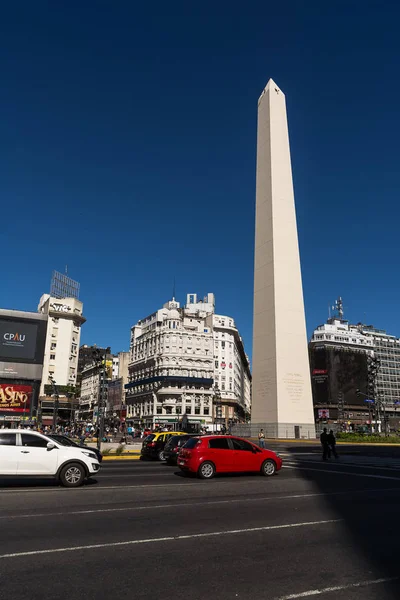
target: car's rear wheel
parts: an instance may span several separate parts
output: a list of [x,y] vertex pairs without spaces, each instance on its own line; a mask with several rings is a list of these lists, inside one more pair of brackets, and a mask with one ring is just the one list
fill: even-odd
[[158,459],[161,461],[165,461],[166,459],[164,453],[163,449],[162,451],[161,449],[158,454]]
[[204,461],[200,466],[198,470],[198,476],[203,479],[211,479],[215,474],[216,470],[214,464],[208,461]]
[[60,476],[60,480],[63,486],[68,487],[77,487],[83,484],[86,474],[84,467],[78,463],[70,463],[64,467],[61,471]]
[[268,459],[263,462],[261,469],[261,474],[265,476],[273,476],[276,472],[276,464],[273,460],[269,459]]

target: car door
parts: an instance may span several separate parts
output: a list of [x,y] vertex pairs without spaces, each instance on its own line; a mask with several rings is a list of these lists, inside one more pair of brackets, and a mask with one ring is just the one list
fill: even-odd
[[17,475],[18,453],[18,449],[16,445],[16,433],[9,433],[5,431],[0,431],[0,475]]
[[233,448],[233,469],[238,472],[243,472],[258,471],[260,468],[260,454],[261,454],[257,448],[245,440],[238,438],[231,438],[230,441]]
[[19,452],[17,475],[53,475],[57,472],[58,462],[58,447],[48,451],[47,445],[48,441],[45,437],[32,433],[20,433],[21,444],[18,448]]
[[215,465],[217,472],[228,472],[233,470],[233,457],[234,451],[230,446],[227,438],[221,437],[216,437],[214,438],[210,438],[208,444],[208,450],[206,458],[212,461]]

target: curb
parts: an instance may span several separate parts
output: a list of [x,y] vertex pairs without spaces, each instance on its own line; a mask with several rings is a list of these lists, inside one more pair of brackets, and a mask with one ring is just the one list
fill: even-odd
[[126,461],[126,460],[130,461],[139,460],[140,458],[140,454],[135,454],[137,455],[131,454],[133,455],[129,455],[109,456],[110,455],[103,456],[103,462],[106,461],[116,461],[121,460]]

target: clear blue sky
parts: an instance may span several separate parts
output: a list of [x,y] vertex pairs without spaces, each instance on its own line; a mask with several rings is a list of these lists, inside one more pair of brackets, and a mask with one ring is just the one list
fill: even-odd
[[294,0],[283,2],[132,2],[24,1],[3,4],[0,22],[1,77],[0,94],[0,122],[1,274],[0,307],[35,310],[41,294],[48,291],[51,271],[68,265],[70,276],[80,281],[86,319],[81,341],[111,346],[114,352],[128,348],[130,326],[170,298],[175,275],[178,300],[183,301],[187,292],[216,293],[217,311],[234,316],[251,353],[256,124],[257,98],[271,76],[286,94],[287,101],[308,331],[326,319],[328,305],[340,294],[344,297],[345,315],[353,321],[364,320],[399,335],[399,241],[400,37],[398,31],[400,5],[396,2]]

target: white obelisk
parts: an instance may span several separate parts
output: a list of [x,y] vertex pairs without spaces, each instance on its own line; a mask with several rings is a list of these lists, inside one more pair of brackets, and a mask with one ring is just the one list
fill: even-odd
[[268,437],[315,437],[315,432],[301,274],[288,133],[285,96],[274,82],[270,79],[258,102],[258,128],[257,151],[255,244],[252,409],[252,436],[262,427]]

